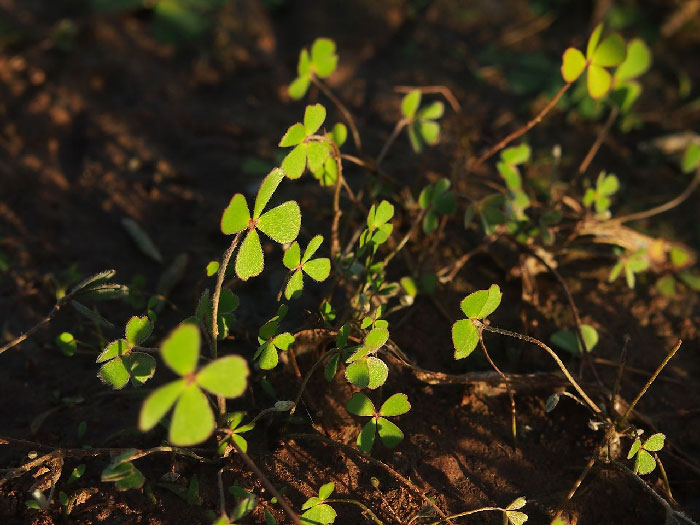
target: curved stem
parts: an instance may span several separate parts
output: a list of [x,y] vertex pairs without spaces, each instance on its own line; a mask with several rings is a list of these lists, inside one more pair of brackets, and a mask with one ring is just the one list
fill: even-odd
[[543,119],[553,108],[566,91],[571,87],[572,83],[568,82],[562,86],[552,99],[536,116],[525,125],[511,133],[481,156],[473,165],[472,169],[478,168],[482,164],[489,158],[507,146],[509,143],[523,135],[543,120]]
[[357,500],[351,499],[339,499],[336,498],[324,500],[324,503],[343,503],[352,504],[362,509],[363,510],[363,514],[367,514],[369,518],[377,525],[383,525],[383,523],[374,513],[371,509],[364,504]]
[[64,305],[72,300],[72,294],[69,294],[58,300],[48,315],[31,328],[16,338],[1,347],[0,348],[0,354],[21,343],[27,339],[32,335],[40,328],[51,321],[61,308]]
[[403,128],[409,123],[409,119],[403,118],[397,122],[391,134],[385,143],[380,153],[375,162],[375,166],[378,168],[386,155],[389,149],[400,133]]
[[607,120],[587,154],[578,169],[578,176],[584,174],[606,138],[612,125],[619,114],[619,109],[615,106],[610,112]]
[[622,223],[632,221],[645,219],[668,211],[676,207],[687,200],[700,183],[700,165],[696,171],[694,178],[681,194],[666,203],[645,211],[631,214],[617,218],[612,219],[611,222]]
[[437,525],[449,520],[482,512],[494,511],[505,512],[507,510],[499,507],[482,507],[482,508],[466,511],[460,513],[447,516],[439,520],[431,522],[426,525]]
[[421,211],[416,218],[408,232],[404,236],[397,246],[385,257],[382,263],[385,266],[395,257],[398,252],[402,250],[410,238],[411,236],[420,225],[422,220],[426,213],[427,209],[421,209]]
[[557,364],[567,379],[577,391],[584,400],[588,406],[592,409],[595,414],[600,414],[601,410],[590,398],[574,378],[556,353],[548,346],[539,340],[526,335],[490,326],[485,324],[479,320],[472,319],[473,323],[487,331],[511,337],[529,342],[538,346],[547,352]]
[[311,79],[315,86],[317,86],[332,102],[339,110],[346,121],[351,132],[355,146],[358,152],[362,152],[362,146],[359,133],[351,113],[347,108],[320,79],[318,79],[315,75],[311,75]]

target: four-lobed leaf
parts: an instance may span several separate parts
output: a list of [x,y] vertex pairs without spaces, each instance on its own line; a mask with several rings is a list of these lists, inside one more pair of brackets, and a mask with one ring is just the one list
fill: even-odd
[[643,475],[650,473],[656,468],[656,458],[651,454],[659,451],[663,448],[665,440],[665,435],[661,433],[655,433],[643,442],[639,437],[635,438],[626,459],[631,459],[635,456],[634,471],[636,474]]
[[402,415],[408,412],[412,408],[406,394],[400,393],[392,395],[383,403],[378,412],[370,399],[364,394],[359,392],[352,395],[346,406],[349,413],[359,416],[372,418],[364,426],[357,439],[358,448],[364,452],[371,452],[377,434],[385,447],[394,449],[403,439],[404,435],[400,428],[386,418]]
[[281,167],[286,176],[291,179],[297,179],[303,174],[306,168],[315,173],[322,170],[331,153],[330,139],[326,136],[320,136],[316,135],[325,120],[327,110],[320,104],[306,106],[303,123],[297,123],[289,128],[278,144],[280,147],[293,148],[286,156],[283,161]]
[[302,256],[299,243],[295,241],[285,253],[283,259],[283,264],[292,272],[285,288],[284,296],[289,300],[298,297],[303,289],[303,274],[307,275],[319,283],[329,277],[331,266],[329,258],[312,258],[319,248],[323,241],[323,236],[317,235],[310,241]]
[[299,233],[301,222],[301,214],[298,204],[294,201],[288,201],[268,211],[262,213],[284,176],[284,172],[277,168],[270,172],[263,181],[256,197],[253,215],[251,216],[245,197],[240,194],[234,195],[222,216],[221,223],[221,232],[227,235],[236,234],[247,230],[246,235],[238,251],[235,263],[235,270],[238,277],[244,281],[261,274],[264,264],[264,258],[258,230],[262,232],[273,240],[281,244],[293,241]]
[[215,427],[214,415],[204,391],[227,398],[236,398],[244,393],[249,372],[246,360],[239,356],[226,356],[210,362],[197,371],[200,353],[201,338],[199,329],[194,323],[184,322],[174,329],[161,345],[161,356],[168,367],[181,378],[166,384],[152,392],[145,400],[139,415],[139,428],[143,431],[150,430],[174,407],[169,430],[169,441],[178,446],[191,446],[205,441],[211,434]]

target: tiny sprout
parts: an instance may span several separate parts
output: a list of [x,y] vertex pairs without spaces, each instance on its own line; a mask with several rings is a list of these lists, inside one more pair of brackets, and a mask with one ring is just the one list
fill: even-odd
[[279,324],[286,314],[287,310],[286,305],[281,305],[276,316],[267,321],[259,330],[258,339],[259,346],[254,355],[254,359],[259,359],[259,365],[262,370],[270,370],[275,368],[279,362],[278,350],[287,351],[294,342],[295,338],[289,332],[279,333]]
[[624,269],[627,284],[629,288],[634,288],[636,278],[635,277],[635,273],[640,273],[648,269],[650,263],[647,252],[643,250],[639,250],[632,253],[621,257],[616,265],[612,269],[609,278],[609,282],[615,281]]
[[215,427],[214,415],[203,389],[215,395],[230,398],[239,397],[245,390],[249,373],[247,362],[241,356],[230,355],[211,361],[201,369],[197,368],[200,355],[201,336],[198,327],[191,323],[183,323],[174,329],[162,344],[160,351],[165,364],[181,378],[170,382],[152,392],[145,400],[139,416],[139,429],[145,432],[153,428],[174,405],[169,432],[169,441],[178,446],[190,446],[206,440],[211,434]]
[[289,86],[288,91],[291,98],[297,100],[303,97],[306,93],[312,80],[312,77],[325,78],[329,77],[335,70],[337,66],[338,57],[336,53],[336,46],[333,40],[326,38],[317,38],[312,45],[310,55],[306,48],[302,49],[297,67],[298,76]]
[[460,304],[460,308],[467,318],[455,322],[452,327],[452,335],[453,345],[455,349],[454,358],[459,359],[465,358],[469,356],[477,346],[479,339],[479,332],[471,319],[476,319],[480,320],[485,318],[496,310],[500,304],[502,298],[502,294],[498,285],[494,284],[487,290],[480,290],[471,294],[464,298]]
[[352,352],[346,360],[347,367],[345,373],[347,380],[359,388],[366,388],[375,389],[384,384],[388,376],[388,367],[382,360],[370,355],[375,353],[388,341],[389,333],[386,328],[375,328],[366,335],[362,345],[347,349],[346,353]]
[[376,253],[378,246],[386,242],[393,231],[393,225],[389,222],[392,218],[394,214],[394,206],[384,199],[378,206],[372,205],[368,213],[367,220],[367,228],[361,234],[359,243],[360,247],[360,255],[366,250],[370,250],[372,254]]
[[116,490],[121,491],[125,491],[131,489],[138,489],[142,487],[145,481],[144,475],[129,461],[138,451],[135,449],[129,449],[121,454],[113,458],[110,464],[101,472],[101,482],[114,482]]
[[627,455],[627,459],[631,459],[636,456],[634,466],[634,473],[641,475],[651,473],[656,466],[656,461],[651,452],[658,452],[664,447],[665,435],[661,433],[657,433],[648,438],[643,443],[639,437],[636,437]]
[[209,277],[213,276],[217,274],[220,266],[220,263],[217,261],[210,261],[207,265],[205,271],[207,276]]
[[319,490],[318,497],[310,497],[303,505],[301,510],[304,511],[301,517],[301,522],[304,523],[318,525],[318,524],[327,525],[333,523],[337,515],[336,511],[325,502],[330,496],[334,490],[334,482],[325,483]]
[[[570,353],[575,354],[581,353],[581,347],[578,336],[574,332],[566,330],[561,330],[554,333],[550,339],[552,344]],[[584,340],[584,345],[587,352],[591,352],[593,348],[597,345],[599,338],[598,332],[593,326],[586,324],[581,324],[581,334]]]
[[406,413],[412,408],[406,395],[402,393],[394,394],[384,402],[378,412],[370,399],[365,395],[358,392],[353,395],[346,405],[348,412],[358,416],[371,417],[370,421],[366,423],[357,439],[358,448],[364,452],[371,452],[377,433],[386,448],[395,448],[403,439],[404,435],[400,428],[390,421],[386,417],[398,416]]
[[586,70],[587,74],[587,86],[590,96],[595,99],[603,97],[610,89],[612,82],[612,77],[606,68],[620,65],[626,59],[626,50],[624,41],[620,35],[616,33],[610,35],[601,42],[600,41],[603,25],[601,24],[596,27],[588,41],[585,58],[581,51],[572,47],[568,48],[563,55],[561,70],[563,79],[567,82],[575,82]]
[[413,149],[416,153],[421,153],[425,144],[434,145],[439,141],[440,135],[440,124],[436,121],[444,115],[444,105],[441,101],[436,101],[424,107],[419,109],[422,97],[421,91],[416,89],[404,96],[401,105],[401,110],[408,127],[409,140]]
[[697,169],[700,164],[700,144],[692,143],[685,149],[681,164],[682,171],[685,173],[689,173]]
[[156,364],[155,359],[147,353],[133,350],[134,347],[138,347],[149,338],[153,330],[153,322],[146,316],[140,317],[134,316],[126,323],[125,338],[110,342],[99,355],[96,361],[98,363],[104,363],[98,372],[98,377],[104,382],[116,389],[122,389],[131,379],[133,386],[140,386],[154,375]]
[[519,497],[506,507],[504,519],[505,525],[521,525],[528,521],[528,515],[518,510],[525,506],[527,502],[525,497]]
[[373,476],[370,479],[370,483],[373,488],[378,489],[380,485],[380,483],[379,479]]
[[299,296],[303,289],[303,274],[307,275],[319,283],[329,277],[331,267],[329,258],[321,258],[311,259],[323,242],[323,236],[317,235],[309,242],[302,257],[299,243],[295,241],[284,254],[283,263],[289,270],[293,272],[287,284],[284,294],[288,300]]
[[279,147],[294,147],[283,160],[281,167],[287,177],[291,179],[296,179],[300,177],[307,166],[312,173],[320,172],[331,152],[330,144],[324,140],[319,140],[315,134],[321,128],[326,117],[326,108],[320,104],[306,106],[303,124],[299,122],[290,127],[279,142]]
[[248,432],[254,428],[255,424],[253,422],[241,425],[242,420],[245,415],[245,412],[238,411],[240,412],[233,412],[226,417],[226,423],[231,433],[219,444],[218,451],[220,456],[225,456],[230,444],[229,442],[233,441],[243,452],[247,452],[248,444],[247,440],[240,435]]
[[526,143],[519,146],[505,149],[501,154],[501,159],[497,165],[497,169],[504,180],[508,189],[507,202],[507,207],[508,214],[514,219],[523,221],[526,217],[524,212],[530,205],[530,199],[523,189],[522,184],[522,178],[518,166],[529,161],[531,156],[531,149]]
[[607,174],[602,170],[596,182],[595,189],[589,187],[584,196],[583,202],[584,206],[590,207],[594,205],[598,217],[602,219],[606,219],[610,217],[610,212],[609,210],[611,203],[610,197],[618,191],[620,186],[618,178],[613,174]]
[[74,355],[77,349],[77,342],[72,334],[68,332],[63,332],[57,336],[55,340],[56,344],[62,353],[67,356],[70,357]]
[[288,201],[264,213],[264,209],[284,177],[284,172],[276,167],[263,181],[255,200],[252,218],[245,197],[241,194],[234,195],[222,216],[221,223],[221,232],[227,235],[235,234],[247,230],[245,238],[239,249],[235,264],[235,270],[238,277],[245,281],[262,273],[264,261],[262,248],[257,230],[259,230],[280,244],[291,242],[296,238],[300,230],[301,216],[299,205],[294,201]]
[[632,39],[627,46],[626,58],[616,69],[613,75],[612,86],[612,97],[613,101],[620,109],[624,113],[628,112],[641,93],[641,85],[635,79],[648,70],[651,64],[651,52],[642,39]]
[[449,179],[443,178],[434,184],[426,186],[422,191],[419,197],[419,206],[426,211],[423,221],[422,227],[425,234],[429,234],[435,231],[438,227],[438,215],[450,215],[456,212],[457,208],[456,199],[454,193],[449,191],[450,183]]

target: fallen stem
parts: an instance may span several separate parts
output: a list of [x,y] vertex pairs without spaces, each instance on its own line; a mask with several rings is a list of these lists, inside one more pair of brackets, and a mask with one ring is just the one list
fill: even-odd
[[439,520],[428,523],[427,525],[438,525],[449,520],[482,512],[497,511],[505,513],[507,510],[499,507],[482,507],[482,508],[466,511],[456,514],[446,516]]
[[351,499],[339,499],[336,498],[324,500],[324,503],[343,503],[352,504],[362,509],[363,510],[363,514],[367,514],[369,518],[377,525],[383,525],[383,522],[375,515],[371,509],[361,502],[357,500]]

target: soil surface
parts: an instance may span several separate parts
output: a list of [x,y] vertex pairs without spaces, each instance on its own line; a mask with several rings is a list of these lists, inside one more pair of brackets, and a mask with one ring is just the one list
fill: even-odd
[[[105,268],[117,269],[117,282],[138,283],[145,297],[154,292],[164,271],[181,254],[187,254],[188,266],[159,317],[154,342],[192,313],[203,290],[213,285],[203,269],[228,246],[219,229],[220,215],[234,192],[253,193],[260,177],[280,162],[277,142],[289,125],[301,119],[305,102],[290,102],[285,88],[294,75],[299,50],[319,35],[334,38],[341,60],[329,84],[355,115],[368,153],[376,157],[399,117],[399,85],[447,85],[461,105],[461,112],[447,111],[440,145],[416,157],[402,134],[389,155],[383,169],[415,191],[440,176],[462,176],[458,190],[479,197],[485,190],[463,164],[529,119],[551,98],[547,77],[559,83],[559,56],[568,45],[581,46],[606,2],[550,2],[415,0],[334,2],[245,0],[226,3],[206,39],[174,48],[152,38],[152,12],[93,13],[79,1],[1,0],[0,9],[0,253],[0,339],[4,344],[41,320],[51,310],[58,290]],[[375,445],[373,456],[394,468],[450,514],[486,506],[504,506],[525,495],[530,523],[547,523],[597,448],[603,432],[589,428],[590,412],[564,396],[554,412],[545,413],[545,402],[555,388],[545,380],[515,394],[519,441],[513,447],[509,396],[471,385],[424,383],[397,361],[390,361],[390,377],[377,398],[399,391],[408,394],[413,410],[396,419],[406,438],[394,451]],[[700,521],[700,305],[696,294],[684,289],[669,298],[656,291],[653,275],[642,276],[632,291],[621,280],[608,284],[610,258],[569,258],[558,266],[585,321],[601,333],[592,361],[602,384],[611,391],[621,350],[629,337],[627,366],[619,392],[629,402],[679,338],[684,344],[640,403],[634,425],[667,434],[668,444],[660,454],[674,499],[672,506]],[[135,426],[144,393],[171,377],[162,368],[147,388],[112,392],[97,379],[95,358],[102,344],[120,336],[120,329],[102,330],[68,308],[31,339],[0,355],[0,478],[50,449],[150,448],[164,442],[163,428],[142,435]],[[426,503],[386,470],[322,442],[289,434],[320,434],[354,447],[362,422],[344,410],[353,388],[340,376],[330,384],[319,374],[313,375],[295,420],[287,428],[284,418],[264,418],[247,437],[250,456],[297,509],[327,481],[335,481],[337,497],[361,501],[385,523],[408,523]],[[645,92],[636,109],[644,126],[626,134],[614,127],[588,172],[604,169],[617,173],[624,190],[614,203],[616,215],[650,208],[679,194],[687,183],[667,156],[640,151],[639,144],[669,133],[700,129],[700,21],[696,15],[662,38],[658,29],[671,23],[682,2],[621,2],[639,14],[625,35],[653,38],[654,66],[644,79]],[[49,491],[52,470],[39,467],[0,485],[0,523],[211,524],[210,512],[218,512],[217,466],[170,454],[154,454],[136,462],[148,480],[144,489],[119,492],[99,478],[110,454],[67,454],[56,489],[79,498],[69,517],[62,516],[57,494],[49,512],[26,508],[33,486]],[[454,362],[449,322],[436,303],[457,318],[459,299],[473,290],[501,282],[505,300],[490,323],[547,341],[556,329],[573,327],[566,296],[552,274],[538,273],[527,295],[517,271],[519,255],[509,242],[495,243],[464,265],[451,282],[391,318],[392,339],[420,368],[453,374],[490,369],[482,354]],[[586,478],[564,513],[571,524],[664,524],[665,511],[653,492],[667,499],[667,488],[658,468],[641,483],[628,473],[600,461]],[[253,356],[258,326],[270,317],[284,273],[277,262],[257,280],[233,285],[241,300],[236,325],[221,351]],[[542,163],[554,144],[561,145],[563,180],[570,179],[602,126],[556,110],[527,136]],[[333,194],[307,175],[284,190],[298,200],[304,214],[302,245],[318,230],[330,239]],[[554,372],[556,367],[541,349],[522,341],[486,333],[485,338],[492,359],[508,373]],[[439,246],[419,236],[407,250],[419,258],[421,245],[429,247],[426,265],[437,271],[484,240],[456,216],[446,221]],[[634,225],[642,231],[700,249],[698,194],[671,212]],[[265,377],[256,372],[250,393],[228,406],[254,414],[272,404],[258,384],[268,378],[280,399],[293,399],[301,381],[286,358],[282,369]],[[223,473],[224,487],[237,483],[255,493],[262,503],[241,523],[264,523],[265,508],[282,524],[289,520],[259,481],[234,455]],[[139,222],[164,254],[162,265],[142,254],[121,224],[126,216]],[[525,70],[533,55],[546,57],[534,88],[515,91],[511,75]],[[144,306],[99,302],[100,313],[119,327]],[[302,374],[311,368],[326,343],[299,340],[295,357]],[[304,326],[314,326],[321,287],[301,300]],[[66,329],[81,343],[70,359],[58,351],[53,338]],[[366,522],[356,505],[337,503],[338,525]],[[362,188],[370,175],[348,162],[345,175],[353,188]],[[562,356],[587,386],[597,382],[577,358]],[[502,523],[498,512],[458,518],[455,523]],[[332,123],[343,118],[324,96],[312,88],[308,100],[326,103]],[[199,501],[181,497],[194,478],[199,484]],[[269,262],[281,259],[280,247],[264,245]],[[479,174],[480,180],[498,180],[492,163]],[[407,232],[410,218],[398,211],[397,231]],[[82,463],[86,474],[69,484],[69,474]],[[391,278],[409,273],[400,256]],[[690,92],[682,95],[679,83],[690,82]]]

